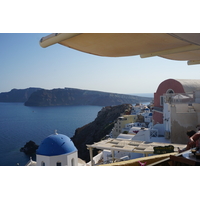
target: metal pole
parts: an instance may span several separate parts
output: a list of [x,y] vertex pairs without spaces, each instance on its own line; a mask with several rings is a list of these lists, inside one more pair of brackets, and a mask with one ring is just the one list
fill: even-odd
[[89,147],[89,151],[90,155],[91,166],[93,166],[93,148],[91,147]]

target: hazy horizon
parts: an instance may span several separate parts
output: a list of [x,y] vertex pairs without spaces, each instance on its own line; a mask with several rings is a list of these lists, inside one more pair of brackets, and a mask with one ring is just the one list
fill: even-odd
[[[150,93],[144,92],[146,93],[127,93],[129,94],[125,93],[116,93],[119,94],[132,95],[146,97],[153,97],[153,94],[155,93]],[[30,88],[39,88],[47,90],[59,89],[63,89],[68,88],[70,87],[59,88],[55,88],[49,89],[38,87],[30,87],[26,88],[13,88],[10,90],[9,91],[1,92],[0,93],[6,93],[12,91],[13,89],[20,90],[24,90]],[[72,88],[70,89],[74,89],[87,90],[91,91],[106,92],[104,91],[94,90],[84,89],[76,88]],[[113,92],[107,92],[110,93],[115,93]]]

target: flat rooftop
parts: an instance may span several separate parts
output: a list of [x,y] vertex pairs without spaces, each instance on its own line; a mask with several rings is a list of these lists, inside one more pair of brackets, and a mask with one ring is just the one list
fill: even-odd
[[[163,137],[156,137],[151,140],[155,139],[154,140],[156,141],[150,141],[150,142],[135,140],[119,139],[115,139],[111,138],[95,143],[91,145],[86,145],[89,147],[100,149],[105,150],[103,149],[118,151],[122,151],[129,152],[146,154],[146,155],[155,153],[153,148],[158,146],[165,147],[163,146],[173,145],[174,147],[174,152],[178,152],[178,146],[181,150],[182,149],[187,145],[183,144],[172,144],[168,142],[163,142],[161,141],[166,139]],[[160,140],[161,142],[158,141]]]

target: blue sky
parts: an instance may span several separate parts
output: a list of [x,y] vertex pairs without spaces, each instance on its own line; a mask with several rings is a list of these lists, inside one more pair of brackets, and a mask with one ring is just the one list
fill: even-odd
[[199,65],[188,66],[186,61],[174,61],[157,57],[142,59],[138,56],[115,58],[101,57],[80,52],[57,44],[43,49],[39,44],[39,40],[44,36],[48,35],[50,33],[0,33],[0,50],[1,54],[0,59],[0,92],[7,92],[14,88],[21,89],[32,87],[39,87],[47,89],[60,88],[68,87],[109,92],[130,94],[128,93],[154,93],[161,82],[169,78],[186,79],[199,79],[200,68]]

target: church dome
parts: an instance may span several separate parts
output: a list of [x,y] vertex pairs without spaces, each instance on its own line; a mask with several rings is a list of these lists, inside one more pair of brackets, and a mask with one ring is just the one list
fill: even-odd
[[77,151],[77,150],[72,141],[68,136],[62,134],[58,134],[56,133],[49,136],[42,141],[39,147],[36,152],[36,154],[40,155],[49,156],[54,156],[71,153]]

